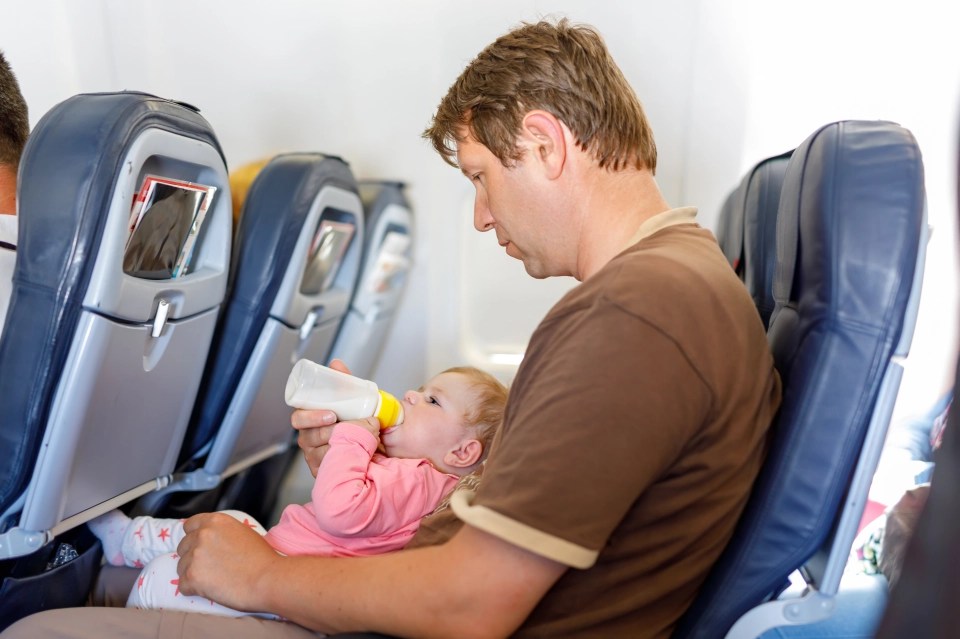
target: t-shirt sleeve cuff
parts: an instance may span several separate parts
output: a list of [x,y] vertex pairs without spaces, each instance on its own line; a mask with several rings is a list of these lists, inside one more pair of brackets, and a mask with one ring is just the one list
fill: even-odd
[[461,489],[452,494],[450,505],[454,513],[466,524],[495,536],[525,550],[571,567],[582,569],[591,567],[596,561],[599,551],[589,549],[544,532],[510,518],[484,506],[471,504],[475,493],[469,490]]

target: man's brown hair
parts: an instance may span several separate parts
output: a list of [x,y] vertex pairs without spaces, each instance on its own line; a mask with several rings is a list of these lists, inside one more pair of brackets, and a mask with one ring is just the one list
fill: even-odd
[[0,164],[5,164],[13,167],[17,167],[29,134],[28,109],[15,76],[4,55],[0,51]]
[[531,110],[540,109],[553,114],[570,129],[579,147],[593,156],[600,166],[616,170],[630,166],[656,171],[656,148],[652,132],[639,100],[609,53],[601,36],[590,26],[572,25],[565,18],[555,24],[545,21],[526,23],[497,39],[473,60],[449,89],[424,135],[446,162],[456,167],[456,143],[464,139],[465,129],[508,167],[523,155],[517,143],[524,115]]

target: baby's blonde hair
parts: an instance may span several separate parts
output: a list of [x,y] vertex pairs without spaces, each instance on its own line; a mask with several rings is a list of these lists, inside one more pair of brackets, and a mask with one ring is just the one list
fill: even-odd
[[[457,373],[468,377],[471,386],[477,393],[477,404],[464,416],[465,426],[471,430],[482,446],[480,461],[485,460],[495,436],[502,422],[508,395],[508,388],[493,376],[475,367],[469,366],[460,366],[447,369],[442,373]],[[484,465],[480,464],[473,471],[461,477],[452,490],[444,497],[431,514],[436,514],[448,508],[452,494],[462,488],[477,490]]]
[[502,421],[508,394],[508,388],[493,376],[486,372],[471,366],[460,366],[447,369],[442,373],[456,373],[466,376],[470,381],[470,386],[476,393],[476,403],[473,407],[464,417],[465,425],[472,430],[476,438],[481,444],[483,448],[481,459],[485,459],[497,431]]

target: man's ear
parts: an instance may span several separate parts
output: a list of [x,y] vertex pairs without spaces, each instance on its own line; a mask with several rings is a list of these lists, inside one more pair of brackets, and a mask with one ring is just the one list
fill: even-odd
[[554,179],[560,175],[564,166],[567,151],[565,130],[559,119],[551,113],[541,110],[534,110],[529,112],[524,116],[521,127],[521,137],[526,144],[528,149],[546,170],[546,174],[549,179]]
[[452,450],[445,455],[443,461],[447,466],[457,468],[467,468],[474,465],[479,461],[483,451],[483,446],[477,439],[464,439]]

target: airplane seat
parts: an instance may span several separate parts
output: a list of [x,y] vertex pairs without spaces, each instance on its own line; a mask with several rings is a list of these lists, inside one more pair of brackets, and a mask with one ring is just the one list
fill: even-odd
[[227,282],[231,234],[227,172],[222,151],[210,124],[192,107],[140,92],[79,94],[53,107],[35,126],[23,155],[18,182],[19,236],[12,295],[5,329],[0,340],[0,394],[5,408],[0,429],[0,557],[0,628],[39,610],[83,603],[100,556],[99,545],[80,524],[162,486],[173,471],[200,381]]
[[412,260],[414,226],[412,209],[404,193],[404,183],[392,181],[364,181],[359,182],[360,194],[364,207],[366,233],[363,250],[361,271],[349,310],[341,326],[331,351],[330,359],[339,358],[349,365],[352,373],[367,380],[372,376],[403,294]]
[[770,316],[774,309],[773,284],[776,265],[776,222],[781,190],[785,173],[792,151],[762,160],[744,177],[741,187],[742,194],[743,246],[742,278],[754,301],[765,327],[769,325]]
[[[844,121],[829,124],[814,132],[794,153],[787,166],[777,220],[777,266],[773,288],[776,303],[767,334],[783,384],[783,402],[770,434],[768,455],[733,537],[672,636],[676,638],[755,637],[774,627],[808,624],[829,617],[881,450],[915,324],[927,237],[923,167],[919,148],[909,131],[889,122]],[[808,586],[800,598],[777,599],[791,574],[799,569]]]
[[[414,224],[412,210],[404,192],[405,186],[402,182],[383,180],[360,180],[358,184],[365,217],[365,236],[360,272],[350,308],[339,329],[329,359],[340,359],[348,365],[354,375],[366,379],[372,378],[402,297],[412,261]],[[261,475],[266,483],[264,494],[276,495],[273,511],[260,521],[278,520],[281,510],[309,477],[299,455],[293,450],[286,461],[278,460],[277,464],[285,464],[279,483],[275,482],[277,474],[273,469]],[[235,495],[230,501],[236,509],[247,512],[249,497],[234,489]]]
[[743,280],[743,270],[742,266],[743,258],[743,192],[741,183],[728,194],[721,208],[717,226],[717,239],[721,249],[736,274]]
[[179,461],[181,470],[169,486],[139,501],[136,512],[185,517],[201,510],[236,508],[237,494],[260,501],[264,498],[263,477],[241,490],[220,484],[229,478],[235,486],[262,464],[275,465],[295,440],[290,421],[291,410],[284,402],[285,383],[294,363],[301,357],[326,363],[337,331],[345,315],[356,283],[364,237],[363,211],[355,178],[346,162],[338,157],[316,153],[293,153],[276,156],[261,169],[250,188],[238,225],[227,300]]

